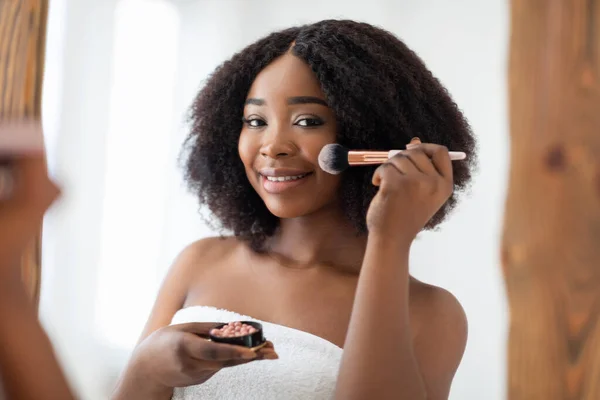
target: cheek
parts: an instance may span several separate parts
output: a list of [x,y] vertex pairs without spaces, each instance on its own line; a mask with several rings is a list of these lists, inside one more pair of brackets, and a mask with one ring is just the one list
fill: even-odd
[[315,163],[318,163],[318,157],[321,151],[324,146],[336,142],[336,137],[335,133],[329,132],[323,132],[323,134],[314,135],[304,140],[301,146],[303,149],[306,157]]
[[252,169],[255,157],[257,150],[257,146],[254,142],[249,135],[242,132],[239,139],[238,144],[238,152],[239,156],[247,171]]
[[329,193],[337,193],[341,184],[341,176],[339,175],[334,175],[323,172],[322,173],[324,186],[328,189]]
[[334,201],[337,197],[341,183],[341,175],[335,175],[329,174],[318,168],[316,176],[317,177],[318,193],[313,193],[322,201],[329,202]]

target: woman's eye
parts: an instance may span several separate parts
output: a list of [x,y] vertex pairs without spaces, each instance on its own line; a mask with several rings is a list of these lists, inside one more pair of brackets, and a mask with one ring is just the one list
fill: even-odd
[[294,124],[300,126],[305,127],[315,127],[323,125],[323,121],[321,119],[315,118],[303,118],[299,120]]
[[251,118],[247,119],[245,118],[244,117],[243,122],[250,127],[257,128],[255,127],[259,127],[266,126],[266,122],[261,119],[257,118]]

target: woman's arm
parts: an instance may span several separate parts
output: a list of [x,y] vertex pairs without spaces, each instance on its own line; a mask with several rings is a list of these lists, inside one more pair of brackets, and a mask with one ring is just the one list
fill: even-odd
[[[441,400],[447,398],[451,382],[464,350],[466,338],[466,321],[460,305],[449,293],[436,288],[411,294],[410,298],[419,302],[418,313],[410,316],[408,263],[411,244],[416,235],[450,196],[452,192],[452,168],[447,149],[431,144],[423,145],[419,144],[381,166],[374,175],[373,183],[380,188],[369,208],[367,219],[370,234],[360,274],[336,389],[336,399],[420,399]],[[416,319],[419,326],[410,326]]]
[[408,264],[409,246],[396,243],[393,239],[370,236],[359,280],[352,313],[344,348],[344,352],[337,384],[336,399],[425,399],[426,391],[418,366],[413,347],[409,311],[409,285]]
[[467,334],[467,322],[462,307],[450,293],[439,288],[429,287],[420,294],[422,305],[419,309],[424,310],[418,332],[413,340],[414,327],[409,316],[409,283],[408,266],[409,246],[391,238],[382,238],[370,236],[359,281],[345,345],[336,394],[336,399],[424,399],[437,400],[447,399],[452,381],[465,349]]
[[129,364],[113,395],[113,399],[128,399],[159,400],[172,398],[173,388],[203,384],[221,369],[247,363],[254,360],[277,359],[277,355],[271,344],[256,351],[242,347],[216,343],[204,339],[217,323],[192,323],[169,325],[173,316],[185,303],[189,287],[223,259],[230,249],[217,238],[200,240],[185,249],[177,259],[164,282],[140,343],[132,356]]
[[[39,323],[36,311],[23,285],[19,265],[25,247],[38,233],[45,212],[59,194],[58,189],[48,177],[42,148],[27,152],[12,160],[10,172],[14,180],[14,190],[3,194],[0,204],[0,370],[3,389],[8,399],[46,399],[51,392],[53,398],[70,399],[74,397],[56,359],[51,343]],[[29,134],[28,126],[24,131],[9,132],[0,130],[0,134],[9,135],[20,133]],[[41,132],[37,131],[33,133],[41,136]],[[21,129],[16,124],[14,129]]]
[[50,392],[53,398],[69,400],[74,397],[56,359],[51,343],[38,321],[35,310],[20,280],[20,274],[9,281],[6,276],[7,268],[0,268],[4,274],[0,274],[2,281],[0,285],[0,369],[2,376],[2,383],[7,399],[38,399],[47,398]]

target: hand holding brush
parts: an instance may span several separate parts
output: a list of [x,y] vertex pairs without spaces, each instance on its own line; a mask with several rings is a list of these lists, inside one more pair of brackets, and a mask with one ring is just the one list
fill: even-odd
[[[339,174],[351,166],[372,165],[379,165],[384,163],[397,154],[401,154],[407,150],[374,151],[364,150],[350,150],[339,144],[328,144],[322,148],[318,158],[319,165],[325,172],[336,175]],[[457,152],[449,151],[450,160],[462,160],[466,158],[465,152]],[[408,150],[411,145],[407,145]]]
[[371,202],[366,219],[370,237],[386,238],[386,242],[396,248],[408,248],[416,236],[453,193],[453,172],[451,156],[445,147],[435,144],[422,143],[417,137],[411,141],[406,150],[381,163],[373,175],[372,182],[379,190]]

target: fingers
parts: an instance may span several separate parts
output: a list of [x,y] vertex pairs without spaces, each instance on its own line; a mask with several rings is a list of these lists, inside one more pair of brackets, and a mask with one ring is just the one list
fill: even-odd
[[375,186],[380,187],[384,181],[389,181],[394,176],[401,176],[402,172],[396,168],[392,163],[386,162],[378,167],[375,171],[372,180],[372,184]]
[[9,122],[0,120],[0,165],[2,169],[2,179],[0,186],[4,186],[2,195],[4,200],[1,205],[2,210],[15,204],[19,206],[34,205],[46,209],[56,198],[58,190],[48,176],[46,165],[43,136],[41,124],[38,120],[24,121],[15,121]]
[[446,179],[452,180],[453,175],[453,171],[451,162],[447,148],[443,146],[434,144],[422,144],[419,138],[413,138],[407,146],[406,150],[389,159],[386,163],[382,164],[375,172],[372,179],[372,183],[376,186],[381,186],[383,180],[397,178],[399,174],[404,175],[424,174],[431,176],[441,176]]
[[440,175],[446,178],[453,178],[453,172],[452,164],[448,150],[445,146],[435,144],[415,142],[411,142],[411,144],[407,145],[407,149],[406,153],[410,153],[419,152],[425,154],[430,159],[430,163]]
[[401,153],[389,159],[387,162],[392,165],[400,172],[404,175],[419,173],[420,171],[418,167],[410,157],[407,153]]
[[0,184],[0,216],[4,222],[10,217],[19,219],[24,218],[24,222],[37,221],[43,216],[46,210],[58,196],[59,190],[49,177],[46,165],[42,128],[40,121],[26,121],[12,122],[0,121],[0,165],[1,169]]
[[273,360],[280,359],[274,348],[272,342],[267,342],[266,345],[257,350],[256,351],[256,358],[249,360],[229,360],[223,361],[219,363],[220,368],[227,367],[231,367],[248,363],[253,361],[264,360]]
[[177,330],[183,332],[193,333],[198,335],[208,337],[209,332],[214,328],[223,323],[213,322],[198,322],[196,323],[187,323],[171,325],[172,328]]
[[394,157],[393,157],[388,161],[399,168],[404,174],[417,173],[421,173],[431,175],[437,175],[438,173],[430,158],[422,151],[421,152],[418,148],[410,150],[406,150]]
[[262,347],[255,351],[245,347],[219,343],[212,342],[202,338],[202,336],[207,337],[211,329],[221,324],[216,322],[209,322],[205,323],[188,323],[173,325],[171,327],[182,332],[190,333],[190,335],[185,337],[185,347],[192,357],[197,359],[209,361],[215,361],[222,365],[226,363],[233,365],[237,365],[241,362],[251,361],[257,359],[278,359],[278,356],[274,349],[273,343],[269,341]]
[[48,177],[44,155],[40,153],[13,158],[8,162],[9,168],[3,168],[5,197],[0,202],[0,218],[2,222],[0,230],[0,237],[3,243],[4,251],[12,253],[0,255],[9,258],[18,257],[20,252],[39,231],[45,212],[58,196],[59,190],[55,184]]
[[0,202],[9,198],[14,189],[14,174],[9,164],[0,162]]
[[275,350],[273,345],[274,344],[269,341],[267,341],[266,345],[259,349],[256,352],[258,356],[257,359],[274,360],[279,358],[278,355]]
[[14,188],[12,194],[6,203],[9,207],[12,204],[31,207],[31,211],[35,210],[39,213],[43,214],[56,198],[59,193],[57,186],[52,182],[48,175],[44,153],[40,153],[17,157],[12,162],[12,169],[14,173]]
[[373,176],[372,181],[373,185],[380,187],[383,181],[399,177],[399,175],[411,175],[434,172],[437,173],[430,160],[424,153],[417,151],[405,151],[394,156],[377,168]]
[[228,368],[246,364],[254,361],[265,360],[275,360],[279,358],[273,347],[272,342],[267,342],[267,344],[260,349],[257,350],[255,354],[255,358],[249,359],[231,359],[215,361],[214,360],[198,359],[202,363],[198,363],[198,367],[203,371],[210,370],[217,371],[224,368]]
[[192,357],[200,360],[213,361],[247,360],[253,360],[257,358],[257,353],[246,347],[232,345],[213,342],[197,337],[190,338],[187,348]]
[[224,368],[228,368],[246,364],[254,361],[267,360],[275,360],[279,358],[277,354],[273,348],[267,348],[263,347],[256,352],[256,358],[252,359],[222,360],[224,361],[207,361],[203,360],[202,365],[203,370],[207,369],[217,371]]
[[274,349],[274,346],[272,342],[270,341],[266,341],[266,344],[259,350],[268,349]]
[[412,147],[417,146],[417,145],[422,143],[419,137],[413,137],[410,142],[406,147],[408,150],[412,145]]
[[[199,337],[197,333],[190,333],[184,337],[184,345],[186,350],[191,357],[199,360],[212,361],[219,361],[221,362],[235,360],[253,360],[258,358],[258,353],[251,349],[241,346],[213,342]],[[267,348],[263,354],[270,354]]]

